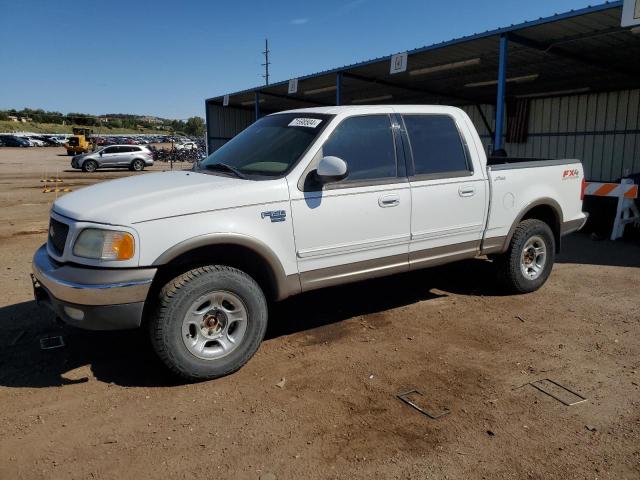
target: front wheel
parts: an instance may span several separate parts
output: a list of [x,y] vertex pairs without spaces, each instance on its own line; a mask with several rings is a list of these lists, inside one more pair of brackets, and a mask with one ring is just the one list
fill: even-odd
[[160,291],[158,305],[149,323],[151,341],[158,356],[174,373],[187,380],[198,381],[216,378],[232,373],[244,365],[256,352],[266,332],[268,312],[266,299],[258,284],[246,273],[228,266],[213,265],[193,269],[171,280]]
[[528,219],[521,222],[516,228],[507,252],[495,259],[503,281],[508,289],[516,293],[528,293],[539,289],[547,280],[551,272],[555,257],[555,239],[551,228],[545,223],[536,219]]

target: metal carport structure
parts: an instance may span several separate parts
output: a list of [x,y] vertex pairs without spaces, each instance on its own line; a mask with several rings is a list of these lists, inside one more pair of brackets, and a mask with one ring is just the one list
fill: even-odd
[[510,155],[551,157],[556,156],[582,158],[589,179],[610,180],[640,169],[640,32],[636,29],[620,27],[622,1],[589,7],[422,47],[407,52],[407,69],[400,73],[390,74],[391,55],[297,78],[297,93],[289,93],[289,80],[212,98],[206,100],[207,139],[209,151],[215,150],[262,115],[289,109],[328,105],[369,104],[446,104],[460,106],[471,116],[485,143],[495,149],[505,147]]

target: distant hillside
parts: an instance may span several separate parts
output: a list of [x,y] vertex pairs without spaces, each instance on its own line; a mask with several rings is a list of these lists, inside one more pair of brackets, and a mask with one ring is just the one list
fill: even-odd
[[[46,123],[24,122],[16,122],[0,120],[0,133],[22,132],[45,133],[55,133],[72,134],[72,127],[80,125],[65,125]],[[166,134],[170,132],[166,130],[159,130],[156,128],[133,129],[129,128],[108,128],[99,126],[93,128],[95,135],[106,134],[162,133]]]
[[21,131],[30,131],[42,133],[71,133],[72,126],[92,127],[97,134],[120,133],[162,133],[183,132],[188,135],[199,136],[204,134],[204,120],[200,117],[192,117],[185,121],[181,120],[169,119],[146,115],[137,115],[117,113],[102,115],[92,115],[80,113],[73,113],[63,114],[59,112],[25,108],[21,110],[0,110],[0,131],[4,132]]

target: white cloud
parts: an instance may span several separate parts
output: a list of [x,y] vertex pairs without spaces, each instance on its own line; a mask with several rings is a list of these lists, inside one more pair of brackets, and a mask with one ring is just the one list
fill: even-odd
[[294,18],[296,19],[292,19],[290,22],[291,25],[303,25],[309,22],[309,18]]

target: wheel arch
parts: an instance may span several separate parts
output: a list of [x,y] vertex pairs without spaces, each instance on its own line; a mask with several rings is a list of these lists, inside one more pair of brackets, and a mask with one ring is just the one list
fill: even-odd
[[507,251],[516,228],[521,221],[528,219],[538,219],[548,224],[552,231],[555,239],[556,253],[560,252],[561,240],[561,231],[563,220],[562,208],[557,201],[551,198],[541,198],[526,205],[517,216],[510,229],[503,246],[503,251]]
[[298,275],[287,275],[279,259],[273,250],[261,241],[247,235],[230,233],[216,233],[198,236],[181,242],[164,252],[151,265],[158,267],[157,283],[162,283],[191,268],[205,264],[221,264],[237,268],[244,271],[257,281],[267,297],[272,300],[281,300],[301,291]]

